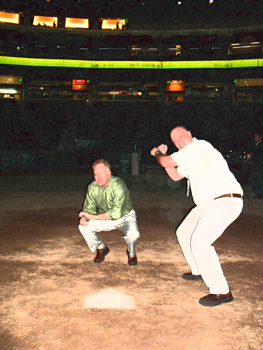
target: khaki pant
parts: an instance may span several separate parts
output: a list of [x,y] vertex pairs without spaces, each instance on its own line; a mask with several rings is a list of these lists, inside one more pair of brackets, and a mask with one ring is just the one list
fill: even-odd
[[185,258],[191,269],[193,275],[201,275],[211,294],[225,294],[229,292],[228,284],[222,270],[216,251],[212,245],[222,234],[225,230],[241,213],[243,205],[243,200],[240,198],[221,198],[213,201],[206,205],[201,207],[197,206],[189,213],[177,230],[176,234]]
[[85,240],[90,248],[91,252],[95,252],[102,241],[98,236],[97,232],[114,230],[117,229],[121,230],[123,233],[123,237],[127,245],[130,252],[130,256],[133,257],[136,255],[135,251],[135,247],[138,242],[140,235],[138,228],[135,211],[131,210],[130,212],[121,218],[116,220],[90,220],[87,226],[78,225],[78,227]]

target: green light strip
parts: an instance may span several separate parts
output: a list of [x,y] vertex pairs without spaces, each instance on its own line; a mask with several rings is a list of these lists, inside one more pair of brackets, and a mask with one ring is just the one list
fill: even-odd
[[16,57],[0,56],[0,64],[7,65],[29,66],[42,67],[53,67],[97,69],[205,69],[203,68],[212,69],[241,68],[263,67],[263,59],[232,60],[194,61],[161,61],[163,62],[155,61],[88,61],[84,60],[50,59],[30,58]]

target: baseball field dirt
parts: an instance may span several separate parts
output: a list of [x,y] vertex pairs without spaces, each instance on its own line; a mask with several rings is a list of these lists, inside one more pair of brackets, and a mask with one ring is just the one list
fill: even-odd
[[[1,298],[1,315],[0,350],[211,350],[263,350],[263,199],[254,199],[248,184],[244,184],[244,208],[241,215],[214,244],[234,297],[234,302],[210,308],[199,305],[198,300],[209,292],[202,281],[184,281],[181,274],[189,271],[175,236],[175,229],[193,205],[192,199],[186,196],[185,182],[174,185],[160,169],[138,176],[120,175],[128,185],[137,215],[141,238],[137,248],[138,266],[128,266],[125,243],[121,231],[101,232],[101,237],[108,245],[111,250],[102,264],[93,263],[94,256],[89,250],[77,227],[78,212],[81,208],[87,184],[91,181],[92,175],[87,171],[65,173],[1,174],[0,238]],[[84,308],[85,300],[94,300]]]

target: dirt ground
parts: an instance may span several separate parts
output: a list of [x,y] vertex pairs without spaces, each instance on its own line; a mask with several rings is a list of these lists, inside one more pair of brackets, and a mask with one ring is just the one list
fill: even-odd
[[[93,264],[94,256],[89,250],[77,227],[77,214],[81,207],[87,183],[91,180],[91,174],[79,173],[27,174],[1,174],[0,179],[1,198],[0,215],[1,232],[0,236],[1,298],[0,308],[1,312],[0,349],[5,350],[195,350],[263,350],[263,268],[262,263],[263,241],[263,199],[254,199],[248,185],[244,185],[244,209],[241,215],[225,232],[215,244],[223,269],[233,293],[234,302],[210,308],[202,306],[198,303],[199,298],[207,294],[208,290],[202,281],[191,282],[182,279],[182,274],[189,271],[175,236],[175,229],[193,204],[191,198],[186,198],[184,182],[178,187],[172,185],[163,173],[153,172],[147,175],[131,176],[122,176],[130,188],[134,207],[137,213],[141,239],[137,249],[138,266],[127,266],[126,246],[119,230],[100,234],[111,250],[102,264]],[[109,288],[133,297],[135,301],[135,309],[97,308],[83,308],[85,298]]]

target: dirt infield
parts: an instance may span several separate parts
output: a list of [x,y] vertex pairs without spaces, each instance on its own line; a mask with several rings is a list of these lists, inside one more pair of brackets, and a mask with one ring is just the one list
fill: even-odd
[[[0,350],[7,350],[184,350],[263,350],[263,267],[262,263],[263,243],[263,200],[251,198],[250,188],[245,184],[244,211],[215,244],[223,269],[234,295],[234,302],[211,308],[201,306],[198,302],[199,298],[207,294],[208,290],[202,281],[191,282],[182,279],[182,274],[189,271],[175,236],[175,229],[193,204],[192,200],[186,197],[184,182],[178,187],[171,185],[163,173],[157,172],[147,176],[122,176],[130,188],[134,207],[137,213],[141,239],[137,249],[138,266],[127,266],[126,247],[120,231],[104,232],[102,237],[111,250],[102,264],[94,264],[92,255],[77,228],[77,214],[81,207],[87,182],[92,178],[82,173],[69,174],[1,175],[0,239],[1,295],[1,315]],[[123,293],[135,299],[135,309],[100,308],[83,308],[85,298],[109,288],[114,291]]]

